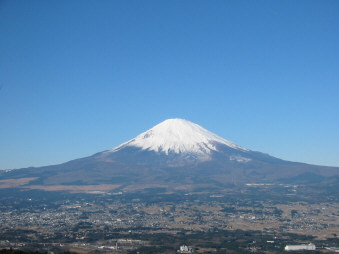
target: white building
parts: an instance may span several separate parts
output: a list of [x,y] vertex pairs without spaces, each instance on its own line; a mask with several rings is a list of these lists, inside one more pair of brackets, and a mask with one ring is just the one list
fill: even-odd
[[310,243],[310,244],[292,245],[286,245],[285,247],[285,251],[291,251],[308,250],[316,250],[316,246],[314,244]]
[[339,247],[326,247],[324,248],[333,252],[339,253]]
[[179,250],[176,251],[179,253],[192,253],[192,248],[187,247],[189,246],[183,245],[181,245]]

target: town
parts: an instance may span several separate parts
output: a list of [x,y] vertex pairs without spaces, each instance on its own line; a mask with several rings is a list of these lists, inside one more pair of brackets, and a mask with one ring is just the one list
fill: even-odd
[[[131,253],[142,250],[156,253],[177,250],[182,246],[188,245],[191,252],[202,253],[211,253],[234,250],[236,254],[238,250],[255,252],[268,251],[279,253],[287,246],[313,243],[324,252],[332,250],[339,245],[338,233],[339,223],[339,202],[306,202],[299,192],[303,187],[295,185],[258,185],[248,184],[237,189],[225,189],[216,193],[208,191],[174,193],[161,189],[146,189],[141,192],[124,192],[95,194],[45,193],[42,199],[42,192],[27,192],[23,195],[2,197],[0,223],[1,228],[0,239],[0,249],[32,249],[58,252],[62,251],[83,252],[89,253],[95,251],[105,252],[112,251]],[[281,194],[279,201],[271,199],[273,194]],[[257,193],[259,197],[253,197],[253,193]],[[265,196],[259,194],[270,193]]]

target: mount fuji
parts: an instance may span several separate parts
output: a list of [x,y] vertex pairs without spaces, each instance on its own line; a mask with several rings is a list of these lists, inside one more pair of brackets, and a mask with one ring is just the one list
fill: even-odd
[[201,184],[219,185],[237,182],[238,183],[278,182],[290,179],[299,179],[303,180],[310,177],[320,181],[325,178],[339,175],[339,168],[312,165],[282,160],[263,153],[249,150],[219,136],[190,121],[179,119],[168,119],[115,148],[98,153],[91,156],[70,161],[62,164],[35,168],[26,168],[0,172],[0,187],[4,183],[11,187],[30,188],[39,188],[43,189],[49,186],[58,186],[58,190],[72,186],[104,186],[109,189],[115,186],[152,185],[160,185],[173,186]]
[[[139,135],[133,139],[103,154],[103,156],[114,156],[122,151],[136,148],[142,151],[148,151],[162,157],[164,161],[163,162],[173,166],[176,165],[188,165],[192,163],[199,163],[211,160],[214,152],[218,152],[222,146],[235,150],[233,151],[249,151],[249,150],[241,147],[207,130],[196,124],[186,120],[180,119],[168,119],[149,130]],[[165,155],[168,159],[164,158]]]

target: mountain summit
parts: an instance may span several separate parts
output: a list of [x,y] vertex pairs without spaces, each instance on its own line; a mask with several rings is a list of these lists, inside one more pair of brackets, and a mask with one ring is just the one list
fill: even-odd
[[217,151],[217,145],[225,145],[233,149],[245,151],[249,151],[215,134],[192,122],[182,119],[169,119],[164,121],[143,133],[121,145],[111,150],[112,153],[128,147],[137,147],[146,150],[161,153],[168,155],[172,153],[177,154],[187,154],[196,155],[198,159],[202,161],[210,159],[212,151]]
[[8,172],[0,172],[0,189],[2,183],[21,184],[26,188],[39,188],[44,189],[48,188],[61,189],[65,186],[83,186],[104,185],[104,189],[119,186],[135,186],[146,186],[163,185],[175,188],[182,186],[206,184],[214,188],[230,183],[249,183],[299,181],[303,182],[306,178],[312,181],[320,181],[325,178],[339,175],[339,168],[310,165],[282,160],[263,153],[249,150],[233,143],[215,134],[192,122],[181,119],[168,119],[115,148],[97,153],[91,156],[70,161],[62,164],[43,167],[12,170]]

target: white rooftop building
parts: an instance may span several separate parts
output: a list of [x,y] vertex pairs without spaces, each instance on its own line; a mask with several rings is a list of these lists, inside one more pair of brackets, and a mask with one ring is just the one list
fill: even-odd
[[285,247],[285,251],[291,251],[308,250],[316,250],[316,246],[314,244],[310,243],[310,244],[292,245],[286,245]]
[[192,248],[187,247],[189,246],[183,245],[181,245],[179,250],[176,251],[179,253],[192,253]]

